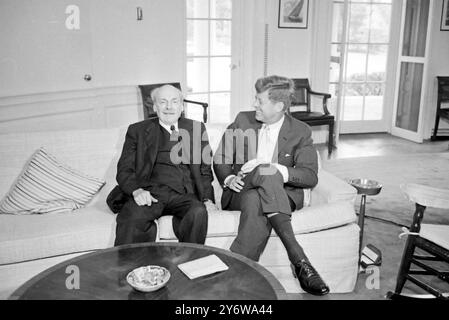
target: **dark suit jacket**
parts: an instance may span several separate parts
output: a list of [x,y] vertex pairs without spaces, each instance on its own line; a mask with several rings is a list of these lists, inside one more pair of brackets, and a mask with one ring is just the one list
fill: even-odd
[[[311,135],[311,130],[308,125],[286,114],[284,122],[280,130],[278,140],[278,154],[273,156],[273,160],[287,167],[289,176],[288,182],[284,186],[289,197],[295,202],[297,210],[303,207],[304,194],[303,188],[313,188],[318,182],[318,159]],[[232,130],[233,135],[224,133],[221,142],[214,156],[214,170],[220,184],[223,185],[225,178],[232,174],[237,175],[243,164],[250,160],[255,159],[257,155],[258,132],[262,126],[262,123],[256,120],[254,111],[252,112],[242,112],[238,114],[234,122],[228,126],[228,130]],[[225,209],[232,196],[232,190],[225,188],[222,198],[222,205]],[[253,131],[256,139],[246,138],[251,135],[251,131]]]
[[[124,203],[132,196],[132,192],[140,188],[147,188],[150,184],[150,179],[155,162],[159,146],[160,127],[158,118],[154,118],[130,125],[127,131],[122,153],[117,166],[117,178],[118,186],[112,190],[108,197],[107,202],[113,212],[119,212]],[[184,118],[180,118],[178,122],[179,130],[184,129],[189,133],[189,137],[183,136],[181,143],[187,147],[183,149],[183,154],[187,149],[191,152],[190,160],[196,158],[197,162],[190,161],[189,164],[192,180],[194,183],[195,191],[200,201],[211,200],[215,202],[212,184],[213,177],[210,163],[205,163],[202,156],[194,153],[200,151],[197,147],[201,147],[201,153],[206,149],[205,153],[211,152],[204,124],[196,121]],[[201,145],[197,144],[201,141]]]

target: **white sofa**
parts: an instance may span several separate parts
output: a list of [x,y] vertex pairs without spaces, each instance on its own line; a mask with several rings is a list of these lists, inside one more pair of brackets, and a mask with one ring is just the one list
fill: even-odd
[[[121,151],[126,129],[122,128],[49,132],[6,134],[0,135],[0,198],[5,195],[22,169],[26,161],[36,149],[43,146],[60,160],[81,171],[106,180],[106,185],[85,208],[71,212],[56,214],[34,215],[14,215],[0,214],[0,298],[6,298],[23,283],[42,271],[62,261],[94,250],[112,247],[115,236],[115,216],[108,208],[105,202],[106,196],[115,185],[116,164]],[[355,189],[336,177],[320,168],[319,175],[319,184],[313,189],[311,197],[311,206],[294,213],[292,223],[297,238],[303,246],[311,261],[334,293],[350,292],[354,288],[358,272],[358,261],[359,229],[355,222],[354,202],[356,195]],[[289,292],[301,292],[299,285],[292,275],[285,249],[277,236],[273,233],[259,262],[273,273]],[[237,233],[240,212],[218,211],[209,213],[207,245],[228,249]],[[171,224],[171,217],[164,217],[159,220],[159,241],[176,241]],[[207,124],[211,147],[216,147],[225,127]],[[218,204],[222,191],[216,181],[213,182]]]

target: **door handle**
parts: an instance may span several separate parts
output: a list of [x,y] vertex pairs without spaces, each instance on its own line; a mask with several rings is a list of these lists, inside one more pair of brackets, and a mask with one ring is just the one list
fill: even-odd
[[89,81],[91,81],[92,77],[90,74],[86,74],[84,77],[84,80],[88,82]]

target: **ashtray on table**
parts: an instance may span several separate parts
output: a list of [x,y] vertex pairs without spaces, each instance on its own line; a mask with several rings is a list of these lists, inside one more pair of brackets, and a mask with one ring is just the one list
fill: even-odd
[[150,292],[158,290],[166,285],[170,278],[170,272],[165,268],[160,266],[150,265],[137,268],[128,273],[126,279],[129,284],[135,289],[139,291],[146,292]]
[[352,179],[348,181],[348,182],[357,189],[359,194],[371,195],[375,195],[379,194],[382,188],[382,185],[376,181],[367,179]]

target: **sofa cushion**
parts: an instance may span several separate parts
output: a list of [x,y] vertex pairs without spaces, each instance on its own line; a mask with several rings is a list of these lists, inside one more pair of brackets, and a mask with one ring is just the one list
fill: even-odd
[[31,159],[27,162],[23,171],[16,181],[10,192],[6,195],[0,203],[0,213],[17,214],[46,213],[51,212],[55,213],[78,209],[85,206],[106,182],[73,169],[57,160],[54,156],[47,152],[45,148],[41,148],[32,155]]
[[31,154],[41,147],[45,147],[46,150],[52,154],[57,156],[58,160],[83,173],[106,180],[108,184],[115,184],[115,177],[117,160],[121,152],[126,131],[125,127],[105,129],[73,130],[63,131],[55,133],[50,131],[42,132],[32,132],[0,134],[0,198],[6,194],[17,177],[23,169],[24,165],[29,158]]
[[[337,227],[352,223],[357,219],[352,204],[348,202],[337,202],[330,204],[323,204],[310,207],[304,208],[293,213],[292,218],[292,225],[295,234],[301,234],[310,233]],[[218,210],[209,212],[208,227],[208,232],[207,237],[235,236],[238,230],[240,211],[227,211]],[[164,216],[159,219],[159,238],[162,240],[176,239],[172,226],[172,216]]]
[[100,203],[72,212],[68,212],[62,215],[50,213],[45,215],[0,215],[0,265],[66,254],[105,248],[113,246],[115,235],[115,215],[106,210],[106,205]]

